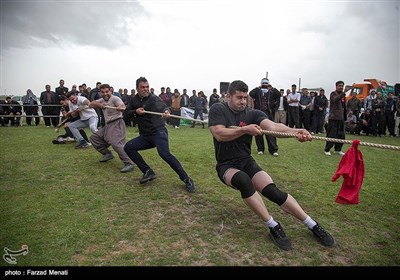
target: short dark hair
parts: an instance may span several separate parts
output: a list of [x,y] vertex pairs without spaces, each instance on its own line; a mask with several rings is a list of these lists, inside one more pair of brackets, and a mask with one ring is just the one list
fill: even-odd
[[148,82],[146,78],[144,77],[139,77],[136,81],[136,88],[138,88],[140,83],[143,82],[147,83]]
[[231,82],[228,88],[228,93],[232,95],[237,91],[246,92],[246,93],[248,92],[248,88],[247,84],[240,80],[236,80],[232,82]]
[[296,87],[297,88],[296,84],[292,84],[291,87]]
[[76,95],[75,92],[70,91],[70,92],[67,93],[66,96],[68,98],[73,95]]
[[336,86],[340,85],[338,84],[343,84],[344,86],[344,82],[340,80],[336,82],[335,85]]
[[110,89],[111,88],[109,84],[102,84],[100,87],[100,89],[106,89],[106,88]]

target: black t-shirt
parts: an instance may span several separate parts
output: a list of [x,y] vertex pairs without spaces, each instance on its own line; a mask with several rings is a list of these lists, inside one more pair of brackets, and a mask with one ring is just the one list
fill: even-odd
[[[239,112],[235,112],[230,109],[227,103],[218,103],[213,105],[210,109],[208,117],[208,126],[223,125],[226,127],[235,126],[243,126],[251,124],[255,124],[259,125],[264,119],[268,119],[267,115],[261,111],[256,109],[252,110],[247,108],[243,111]],[[214,137],[215,156],[218,163],[222,163],[231,161],[235,161],[247,158],[251,155],[251,146],[253,137],[247,134],[228,142],[218,142]]]

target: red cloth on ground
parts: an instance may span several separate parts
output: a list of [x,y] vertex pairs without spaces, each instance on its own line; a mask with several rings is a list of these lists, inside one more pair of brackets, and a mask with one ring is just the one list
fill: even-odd
[[335,181],[342,175],[344,179],[340,190],[336,198],[336,202],[342,204],[359,204],[359,194],[362,184],[364,176],[364,165],[362,153],[358,150],[359,140],[354,140],[351,147],[348,150],[343,156],[340,162],[338,168],[332,178],[333,183]]

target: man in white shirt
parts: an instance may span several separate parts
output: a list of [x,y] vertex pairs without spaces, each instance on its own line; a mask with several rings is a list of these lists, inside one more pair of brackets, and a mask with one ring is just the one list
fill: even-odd
[[75,148],[85,148],[89,146],[89,144],[82,136],[79,131],[80,127],[81,128],[89,127],[92,133],[97,132],[98,116],[96,112],[93,108],[89,108],[90,101],[86,98],[82,96],[78,96],[74,93],[70,92],[67,96],[69,100],[69,111],[66,116],[67,118],[70,116],[74,117],[79,114],[80,119],[77,120],[71,123],[69,127],[72,133],[78,142]]
[[294,83],[292,86],[292,91],[287,95],[288,105],[288,126],[292,128],[294,127],[299,128],[300,128],[299,106],[300,97],[301,97],[299,92],[295,92],[297,87]]

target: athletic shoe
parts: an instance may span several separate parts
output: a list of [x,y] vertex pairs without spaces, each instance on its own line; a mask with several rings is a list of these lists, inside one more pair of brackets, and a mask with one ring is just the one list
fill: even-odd
[[261,151],[258,151],[259,156],[260,155],[261,155],[265,154]]
[[274,228],[270,228],[270,233],[269,235],[272,240],[277,246],[283,250],[288,251],[292,249],[290,240],[287,238],[285,232],[279,222]]
[[275,151],[272,155],[276,157],[278,157],[280,155],[276,152]]
[[339,155],[344,156],[342,155],[346,154],[341,151],[336,151],[333,153]]
[[324,154],[327,156],[331,156],[331,155],[330,151],[324,151]]
[[143,184],[147,182],[155,179],[156,177],[155,173],[150,169],[148,169],[144,174],[141,180],[140,179],[140,184]]
[[101,162],[106,162],[114,158],[113,154],[110,152],[107,153],[103,155],[103,157],[98,161]]
[[82,148],[86,148],[90,146],[88,144],[85,140],[81,140],[83,141],[79,141],[81,142],[74,147],[77,149]]
[[126,164],[121,170],[120,172],[123,173],[125,173],[133,171],[134,167],[132,164]]
[[314,235],[321,244],[327,247],[332,247],[336,244],[334,238],[325,230],[317,223],[310,231],[312,231]]
[[193,193],[197,190],[196,189],[195,185],[193,181],[189,176],[188,178],[184,180],[186,187],[186,189],[189,193]]

